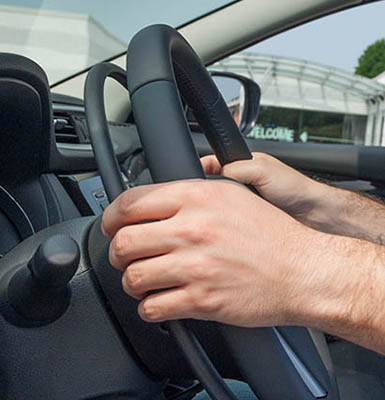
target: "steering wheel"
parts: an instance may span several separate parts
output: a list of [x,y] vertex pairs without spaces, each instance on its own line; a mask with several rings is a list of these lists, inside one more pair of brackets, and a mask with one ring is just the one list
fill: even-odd
[[[95,66],[88,75],[85,88],[85,102],[88,126],[97,162],[109,200],[114,200],[125,188],[109,135],[104,106],[103,90],[105,79],[110,76],[129,89],[131,98],[133,114],[154,183],[183,179],[206,178],[201,166],[184,113],[181,97],[193,111],[215,154],[222,165],[233,161],[252,158],[249,150],[229,112],[225,102],[210,76],[197,55],[183,37],[174,29],[164,25],[155,25],[138,32],[129,45],[127,59],[127,74],[119,67],[106,63]],[[303,327],[243,328],[218,324],[219,330],[229,351],[243,378],[248,382],[255,394],[263,400],[283,399],[288,400],[338,399],[338,393],[332,372],[327,346],[323,336]],[[127,320],[127,309],[133,300],[123,295],[120,286],[120,276],[109,266],[105,250],[100,247],[101,235],[95,227],[90,231],[91,261],[109,303],[129,340],[138,351],[143,343],[143,337],[128,326],[133,320]],[[193,370],[213,399],[235,398],[226,387],[191,330],[181,321],[168,322],[168,329],[186,356]],[[149,324],[141,323],[141,334],[147,330]]]

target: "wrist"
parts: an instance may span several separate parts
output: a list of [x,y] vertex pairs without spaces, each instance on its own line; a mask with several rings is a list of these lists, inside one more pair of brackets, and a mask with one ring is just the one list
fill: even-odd
[[379,244],[385,244],[385,232],[384,228],[385,218],[385,209],[384,204],[358,193],[321,184],[315,194],[312,211],[309,213],[307,225],[322,232],[361,239]]
[[313,181],[313,184],[308,191],[308,196],[310,200],[309,205],[308,212],[302,222],[314,229],[322,232],[329,233],[340,234],[341,225],[343,224],[344,215],[346,211],[344,195],[345,191],[322,183]]
[[385,297],[385,290],[384,255],[381,247],[370,243],[355,239],[331,235],[320,232],[314,232],[311,241],[313,245],[308,247],[306,257],[308,262],[302,270],[302,279],[295,311],[292,317],[294,324],[315,328],[377,350],[380,348],[385,349],[383,336],[385,315],[384,307]]

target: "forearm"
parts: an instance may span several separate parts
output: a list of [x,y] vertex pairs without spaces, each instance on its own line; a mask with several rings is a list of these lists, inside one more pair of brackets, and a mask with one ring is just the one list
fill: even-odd
[[328,186],[323,184],[319,184],[313,212],[309,213],[306,223],[315,229],[328,233],[362,239],[375,243],[385,245],[385,207],[382,203],[358,193]]
[[297,310],[301,310],[296,316],[296,323],[313,327],[369,348],[385,355],[385,248],[375,244],[360,240],[319,233],[315,235],[316,245],[319,250],[312,248],[308,255],[310,264],[305,267],[312,269],[311,273],[304,273],[302,293],[298,300]]

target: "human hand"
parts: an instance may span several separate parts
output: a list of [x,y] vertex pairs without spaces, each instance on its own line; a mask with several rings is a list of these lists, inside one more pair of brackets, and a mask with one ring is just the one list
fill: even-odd
[[307,225],[312,227],[317,228],[326,220],[334,214],[333,205],[329,203],[330,193],[336,189],[325,185],[311,179],[273,157],[263,153],[253,153],[253,159],[234,162],[221,167],[215,156],[207,156],[200,159],[207,175],[222,175],[236,180],[244,184],[253,186],[262,197],[279,208],[288,213],[298,220]]
[[141,300],[138,310],[144,320],[154,322],[177,319],[194,318],[250,327],[286,324],[299,324],[303,322],[304,308],[308,303],[305,299],[311,289],[308,276],[318,261],[319,243],[316,232],[306,227],[239,184],[227,181],[188,180],[133,188],[120,195],[104,212],[102,227],[106,235],[113,238],[110,247],[110,262],[116,268],[124,271],[122,282],[124,290],[130,295]]

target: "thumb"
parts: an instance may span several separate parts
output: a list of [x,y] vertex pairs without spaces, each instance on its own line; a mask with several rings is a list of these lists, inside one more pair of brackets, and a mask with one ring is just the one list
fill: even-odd
[[268,177],[264,174],[263,170],[263,166],[254,159],[250,160],[237,161],[223,166],[222,171],[222,175],[233,179],[237,181],[246,185],[252,185],[257,189],[265,184]]

